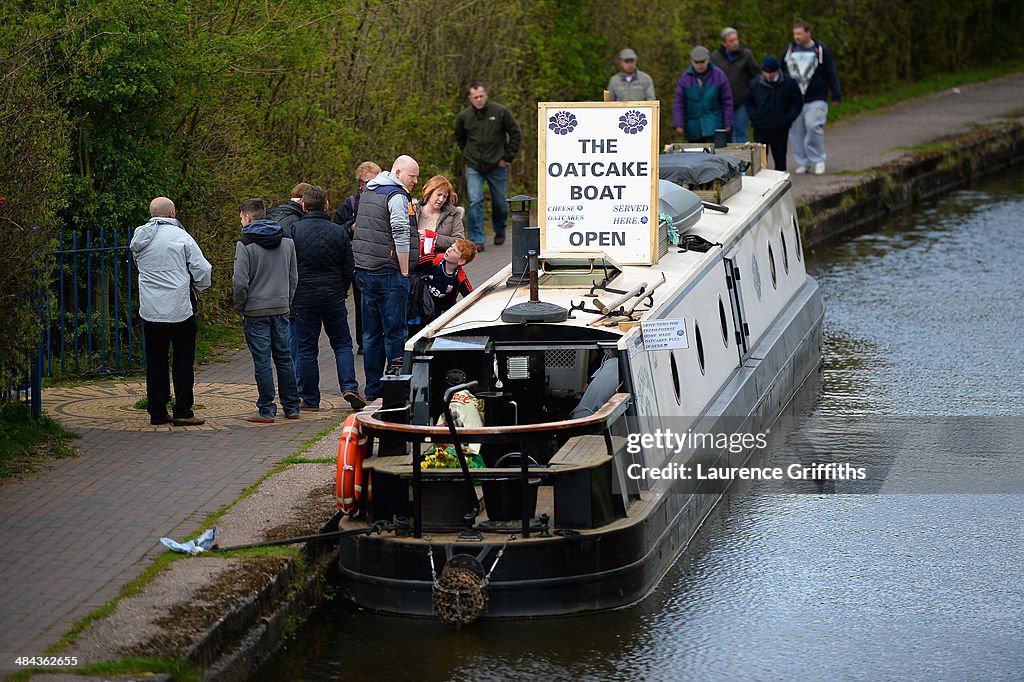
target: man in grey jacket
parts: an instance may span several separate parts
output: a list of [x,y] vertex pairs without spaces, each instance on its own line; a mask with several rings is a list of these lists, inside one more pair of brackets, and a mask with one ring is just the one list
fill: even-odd
[[273,364],[276,368],[281,402],[286,418],[296,419],[300,418],[299,398],[293,361],[289,347],[289,309],[298,284],[298,273],[294,242],[283,235],[283,229],[278,222],[266,219],[265,203],[260,199],[251,199],[241,203],[239,215],[242,227],[242,238],[236,245],[233,276],[234,306],[243,318],[244,335],[253,359],[258,398],[256,403],[258,414],[247,417],[247,421],[258,423],[274,423],[277,411],[274,396]]
[[[156,197],[149,205],[151,220],[135,229],[130,245],[137,267],[140,305],[139,313],[143,321],[147,367],[147,407],[152,425],[198,426],[206,421],[194,416],[194,364],[196,337],[196,293],[211,286],[212,267],[195,241],[176,218],[176,210],[172,201],[165,197]],[[172,373],[175,399],[172,416],[166,409],[170,399],[169,352],[172,347],[174,356]]]
[[621,51],[619,56],[620,66],[620,71],[611,77],[608,84],[609,101],[651,101],[656,100],[653,82],[649,75],[637,69],[637,55],[634,50],[627,48]]
[[359,228],[354,232],[352,245],[356,282],[362,293],[362,302],[365,387],[367,401],[379,398],[383,390],[382,377],[388,362],[401,358],[407,335],[410,263],[414,268],[419,256],[418,230],[410,222],[410,192],[418,183],[419,165],[412,157],[404,155],[396,159],[390,172],[382,172],[369,182],[359,204]]

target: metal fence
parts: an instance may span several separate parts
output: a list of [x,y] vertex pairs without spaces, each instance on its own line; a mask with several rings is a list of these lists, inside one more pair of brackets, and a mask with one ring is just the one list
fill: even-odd
[[44,269],[39,360],[42,375],[48,377],[90,376],[131,372],[144,367],[143,340],[141,321],[135,314],[138,299],[134,266],[129,249],[131,228],[120,228],[107,231],[59,234],[57,248],[48,255]]

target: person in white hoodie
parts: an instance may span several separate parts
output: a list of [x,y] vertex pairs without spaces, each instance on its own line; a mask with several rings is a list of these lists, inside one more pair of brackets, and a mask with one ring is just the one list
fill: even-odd
[[[196,339],[196,293],[211,287],[212,268],[196,242],[176,218],[174,202],[165,197],[156,197],[150,204],[151,220],[135,229],[130,246],[137,267],[140,305],[139,313],[143,321],[147,367],[147,407],[152,425],[198,426],[206,422],[194,415],[194,363]],[[169,351],[172,347],[174,354],[172,373],[175,399],[173,416],[166,411],[170,395],[169,370]]]

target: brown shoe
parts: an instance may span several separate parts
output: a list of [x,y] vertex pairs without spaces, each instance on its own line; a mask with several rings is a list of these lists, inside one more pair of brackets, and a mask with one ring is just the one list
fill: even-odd
[[197,426],[205,424],[205,419],[193,416],[182,418],[174,417],[172,421],[174,426]]
[[343,398],[350,404],[352,410],[356,410],[357,411],[363,409],[367,404],[366,400],[355,391],[347,391],[343,394]]
[[265,417],[261,415],[257,414],[255,415],[251,415],[245,418],[245,420],[252,423],[269,424],[274,423],[276,419],[269,417]]
[[314,407],[310,406],[303,401],[300,401],[300,410],[304,410],[314,412],[319,411],[321,407]]
[[296,412],[297,413],[287,414],[286,417],[287,419],[291,419],[293,420],[298,419],[302,418],[301,417],[300,413]]

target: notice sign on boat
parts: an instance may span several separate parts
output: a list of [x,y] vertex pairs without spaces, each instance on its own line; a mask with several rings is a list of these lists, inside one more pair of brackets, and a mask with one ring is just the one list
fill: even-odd
[[644,321],[641,324],[642,330],[643,346],[646,351],[681,349],[688,349],[688,344],[684,319],[666,319],[662,320]]
[[657,261],[658,216],[657,209],[659,102],[569,103],[539,103],[539,146],[539,217],[542,254],[562,253],[603,252],[622,264],[651,264]]

